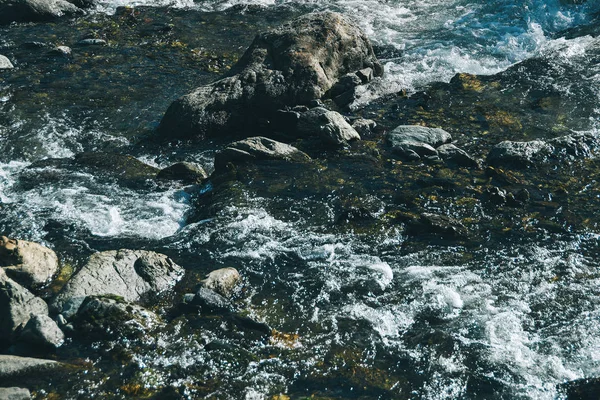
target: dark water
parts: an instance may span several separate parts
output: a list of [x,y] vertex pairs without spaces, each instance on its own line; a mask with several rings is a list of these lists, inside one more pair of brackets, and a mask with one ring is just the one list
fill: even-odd
[[[190,398],[291,399],[309,398],[420,399],[551,399],[563,397],[559,384],[600,375],[598,240],[599,168],[597,159],[575,160],[537,170],[495,172],[400,163],[389,158],[382,136],[394,126],[407,123],[442,127],[452,133],[456,143],[480,159],[499,141],[557,137],[575,131],[597,133],[600,48],[596,2],[570,6],[559,2],[365,1],[267,2],[261,7],[229,7],[235,2],[199,2],[191,7],[116,9],[114,2],[78,20],[0,27],[0,53],[12,59],[17,69],[0,72],[0,233],[43,243],[55,249],[64,263],[77,268],[94,251],[129,247],[165,252],[190,272],[174,298],[189,290],[202,274],[221,267],[237,267],[245,282],[236,302],[239,316],[173,315],[157,305],[161,320],[145,329],[110,338],[73,338],[57,352],[56,358],[82,367],[70,373],[27,383],[39,398],[164,398],[175,391]],[[212,171],[213,155],[224,142],[156,144],[146,140],[173,99],[220,76],[237,60],[256,33],[313,9],[334,9],[357,17],[386,64],[388,76],[367,88],[355,113],[375,119],[380,127],[363,141],[343,151],[310,154],[320,162],[314,169],[261,165],[226,188],[215,181],[200,187],[150,182],[135,186],[102,172],[28,166],[43,159],[71,157],[83,151],[106,151],[132,155],[160,168],[178,161],[193,161]],[[469,233],[455,237],[412,233],[410,219],[424,212],[456,218]],[[531,198],[523,207],[491,204],[485,193],[493,185],[515,193],[526,188]],[[57,44],[73,47],[72,58],[49,56],[48,51]],[[79,40],[91,37],[105,39],[107,46],[80,46]],[[267,324],[274,333],[241,317]],[[455,73],[473,74],[451,80]]]

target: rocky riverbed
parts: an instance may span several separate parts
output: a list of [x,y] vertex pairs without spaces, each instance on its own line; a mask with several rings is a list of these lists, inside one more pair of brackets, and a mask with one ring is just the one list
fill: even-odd
[[[600,50],[598,14],[590,11],[586,21],[555,32],[554,46],[492,74],[456,73],[451,79],[401,91],[390,89],[403,51],[370,38],[356,18],[315,4],[238,5],[216,12],[198,7],[120,7],[112,14],[102,13],[86,2],[0,0],[0,229],[0,398],[14,398],[417,399],[589,398],[598,388],[598,227],[600,156],[597,67]],[[586,5],[560,4],[563,15]]]

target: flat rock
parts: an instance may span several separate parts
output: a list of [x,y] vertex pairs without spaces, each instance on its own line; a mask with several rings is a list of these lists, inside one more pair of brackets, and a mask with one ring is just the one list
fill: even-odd
[[48,315],[48,307],[44,300],[35,296],[25,288],[20,285],[8,277],[2,268],[0,270],[0,342],[5,344],[11,342],[15,331],[26,324],[33,315]]
[[0,70],[5,69],[11,69],[15,67],[13,65],[10,61],[6,56],[0,55]]
[[205,287],[214,291],[223,296],[227,297],[231,296],[236,286],[240,283],[241,277],[238,271],[234,268],[229,267],[211,271],[201,283]]
[[72,16],[83,12],[78,7],[64,0],[0,0],[0,24],[8,24],[14,22],[37,22],[50,21],[65,16]]
[[45,283],[58,271],[59,267],[58,258],[54,251],[37,243],[14,239],[0,236],[0,265],[5,271],[8,276],[21,284],[25,286],[38,285]]
[[301,114],[297,126],[297,131],[300,136],[320,136],[324,142],[334,145],[344,145],[351,141],[361,139],[357,131],[346,121],[342,115],[334,111],[330,111],[321,107],[317,107]]
[[85,266],[72,277],[52,303],[54,309],[68,318],[75,314],[87,296],[103,296],[110,295],[122,297],[125,301],[134,302],[141,300],[144,295],[155,294],[171,289],[183,276],[184,270],[165,255],[149,251],[124,250],[100,252],[92,255]]
[[8,388],[0,388],[0,399],[5,400],[27,400],[31,399],[31,395],[29,390],[25,388],[10,387]]
[[0,355],[0,379],[22,374],[42,371],[49,368],[54,368],[60,366],[61,364],[55,361],[44,359],[6,355]]
[[402,125],[395,128],[395,129],[388,133],[387,138],[391,145],[394,147],[399,144],[410,142],[423,143],[435,148],[450,142],[452,138],[450,134],[442,129],[411,125]]
[[232,143],[223,150],[215,155],[215,168],[219,169],[223,167],[228,163],[236,163],[250,162],[260,160],[278,160],[292,162],[305,162],[310,160],[310,157],[293,146],[264,137],[253,137]]
[[278,28],[258,35],[227,77],[199,88],[171,104],[157,129],[159,137],[168,139],[179,138],[202,138],[229,133],[239,135],[256,127],[261,119],[270,119],[277,110],[287,106],[309,103],[324,96],[341,77],[349,73],[370,68],[375,76],[383,75],[383,68],[376,58],[368,38],[353,22],[338,13],[323,12],[307,14]]

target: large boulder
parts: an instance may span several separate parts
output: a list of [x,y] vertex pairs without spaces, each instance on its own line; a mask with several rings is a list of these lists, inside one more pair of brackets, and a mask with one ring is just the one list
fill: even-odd
[[149,251],[123,249],[116,251],[108,251],[97,253],[91,256],[86,265],[72,277],[52,303],[54,309],[68,318],[75,314],[87,296],[101,296],[111,295],[120,297],[127,301],[133,302],[142,300],[144,296],[159,293],[172,288],[183,276],[184,270],[165,255]]
[[376,58],[368,38],[353,22],[339,14],[330,12],[308,14],[278,28],[258,35],[228,76],[211,84],[200,87],[172,103],[162,120],[158,129],[159,136],[166,139],[179,138],[202,138],[227,133],[242,134],[272,116],[280,107],[307,104],[313,100],[322,98],[337,82],[339,78],[348,73],[371,68],[375,76],[383,75],[383,68]]
[[260,160],[279,160],[293,162],[305,162],[310,160],[310,157],[293,146],[263,137],[253,137],[235,142],[229,145],[215,156],[215,168],[219,170],[229,163],[235,164]]
[[64,0],[0,0],[0,24],[8,24],[12,22],[35,22],[50,21],[65,16],[70,16],[78,14],[83,11],[73,4]]
[[235,268],[229,267],[211,271],[201,283],[204,287],[214,291],[223,296],[227,297],[231,297],[236,287],[241,281],[241,277],[238,271]]
[[44,300],[35,296],[25,288],[20,285],[8,277],[2,268],[0,271],[0,343],[6,344],[12,341],[15,332],[26,324],[30,319],[32,315],[48,315],[48,307]]
[[5,271],[7,275],[24,286],[39,285],[48,281],[58,270],[59,267],[57,255],[50,249],[39,244],[21,240],[11,239],[1,235],[0,240],[0,265]]

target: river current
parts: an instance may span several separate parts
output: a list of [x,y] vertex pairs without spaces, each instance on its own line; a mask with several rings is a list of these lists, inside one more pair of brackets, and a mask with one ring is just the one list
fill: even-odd
[[[39,184],[36,176],[23,179],[31,164],[45,159],[71,157],[82,151],[126,151],[147,163],[161,168],[182,160],[196,162],[211,172],[215,146],[192,150],[165,148],[160,155],[142,149],[131,150],[139,133],[154,129],[170,102],[211,77],[190,69],[186,78],[159,77],[145,88],[143,79],[134,77],[135,68],[149,67],[116,62],[120,74],[102,73],[86,78],[91,93],[125,99],[108,105],[77,97],[79,88],[59,79],[47,81],[50,69],[31,58],[15,63],[19,69],[33,68],[36,73],[0,82],[0,234],[45,243],[74,264],[93,251],[123,247],[153,249],[168,254],[186,268],[204,273],[220,267],[235,266],[244,278],[246,315],[288,334],[293,339],[250,345],[210,327],[192,336],[184,325],[161,332],[153,344],[134,354],[133,360],[139,367],[139,380],[148,386],[187,385],[190,398],[194,397],[193,383],[200,379],[223,382],[208,398],[268,399],[275,393],[324,392],[333,398],[496,399],[562,399],[561,383],[600,376],[600,277],[597,271],[599,230],[562,235],[542,234],[523,240],[494,240],[475,246],[432,243],[407,251],[403,246],[407,234],[395,225],[370,233],[328,229],[335,217],[336,195],[293,202],[250,194],[243,204],[227,206],[214,217],[188,222],[193,203],[189,192],[178,186],[132,187],[82,171],[65,179],[52,179],[51,168],[38,167],[33,173],[51,177]],[[357,109],[385,96],[404,90],[408,97],[438,82],[449,82],[456,73],[493,76],[528,58],[549,58],[563,69],[577,71],[547,83],[555,91],[585,105],[586,131],[597,132],[600,71],[585,62],[595,38],[575,30],[598,19],[600,4],[592,0],[578,5],[557,1],[496,0],[490,1],[443,0],[236,1],[102,0],[93,12],[100,18],[113,14],[119,6],[159,6],[217,15],[236,5],[254,4],[269,10],[334,10],[355,18],[373,42],[386,67],[386,77],[369,86],[356,105]],[[43,29],[33,27],[3,27],[0,31],[0,50],[18,56],[19,43],[45,35]],[[75,388],[83,398],[104,396],[101,372]],[[204,344],[218,340],[240,348],[235,355],[205,351]],[[385,212],[374,195],[370,204],[375,215]],[[472,212],[485,220],[488,210],[475,208]],[[353,381],[343,373],[351,363]]]

